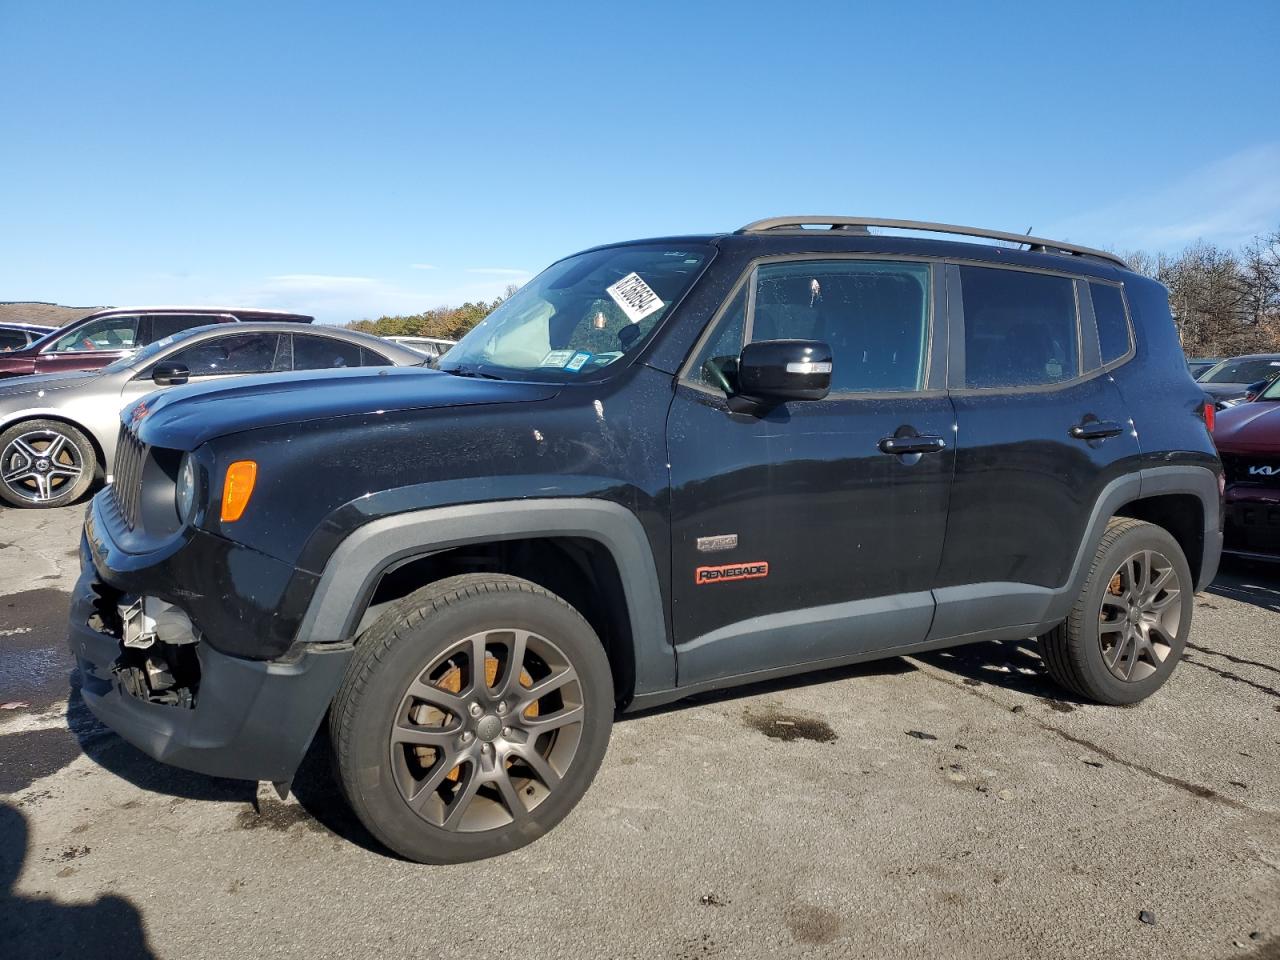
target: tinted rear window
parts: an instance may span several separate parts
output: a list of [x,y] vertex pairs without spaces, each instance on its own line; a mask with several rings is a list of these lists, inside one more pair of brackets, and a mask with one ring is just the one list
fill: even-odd
[[1089,286],[1097,326],[1102,364],[1107,364],[1127,354],[1131,345],[1129,328],[1121,288],[1110,284],[1091,282]]
[[293,369],[298,370],[308,370],[353,368],[362,366],[361,349],[358,345],[334,338],[300,335],[294,334],[293,339]]
[[1020,387],[1048,385],[1073,379],[1078,375],[1076,306],[1073,281],[1064,277],[1005,269],[961,266],[965,335],[965,384],[972,388]]
[[219,322],[225,318],[219,316],[207,314],[197,314],[193,315],[181,314],[157,314],[150,317],[151,327],[149,343],[160,340],[182,331]]

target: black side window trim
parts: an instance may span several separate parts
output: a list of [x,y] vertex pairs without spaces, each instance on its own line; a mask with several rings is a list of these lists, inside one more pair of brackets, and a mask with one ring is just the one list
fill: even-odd
[[828,400],[847,400],[928,397],[947,393],[947,374],[950,361],[948,342],[951,336],[947,320],[948,286],[943,261],[936,258],[898,254],[822,253],[811,252],[763,256],[749,262],[715,311],[679,369],[677,383],[713,397],[725,397],[723,391],[708,385],[693,375],[692,366],[708,342],[715,334],[742,289],[744,283],[748,284],[743,338],[740,347],[750,342],[753,333],[756,287],[755,278],[760,267],[771,264],[805,261],[823,262],[843,260],[923,263],[929,267],[930,277],[928,329],[925,347],[925,388],[913,391],[857,391],[833,392],[828,395]]

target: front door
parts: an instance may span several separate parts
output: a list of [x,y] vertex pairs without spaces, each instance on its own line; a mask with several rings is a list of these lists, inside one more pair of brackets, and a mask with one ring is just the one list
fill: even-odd
[[140,317],[133,315],[110,315],[84,324],[68,332],[43,349],[36,358],[34,373],[42,374],[94,369],[102,367],[133,352],[138,345]]
[[[933,614],[933,585],[944,537],[953,460],[954,415],[944,388],[945,323],[933,321],[941,279],[928,262],[863,258],[789,259],[760,263],[713,322],[682,374],[667,424],[672,490],[672,611],[680,685],[840,660],[925,639]],[[726,404],[743,342],[775,339],[823,340],[833,351],[832,389],[825,401],[791,401],[755,415],[733,413]]]

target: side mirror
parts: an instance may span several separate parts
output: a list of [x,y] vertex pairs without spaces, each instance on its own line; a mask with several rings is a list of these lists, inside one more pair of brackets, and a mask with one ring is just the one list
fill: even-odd
[[802,340],[774,340],[749,343],[742,350],[737,369],[738,392],[731,399],[731,407],[743,413],[751,406],[763,406],[794,400],[820,400],[826,397],[830,388],[832,357],[830,348],[825,342]]
[[188,382],[190,375],[188,367],[180,363],[161,362],[156,364],[152,371],[152,379],[154,383],[160,386],[182,385]]

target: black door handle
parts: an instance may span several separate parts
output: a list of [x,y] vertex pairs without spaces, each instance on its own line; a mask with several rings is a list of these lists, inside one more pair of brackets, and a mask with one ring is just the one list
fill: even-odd
[[1124,428],[1121,424],[1111,421],[1088,421],[1071,427],[1069,431],[1070,436],[1076,439],[1087,440],[1100,440],[1116,436],[1123,432]]
[[894,436],[881,439],[878,444],[879,449],[886,454],[901,455],[930,453],[942,451],[946,446],[946,442],[941,436]]

